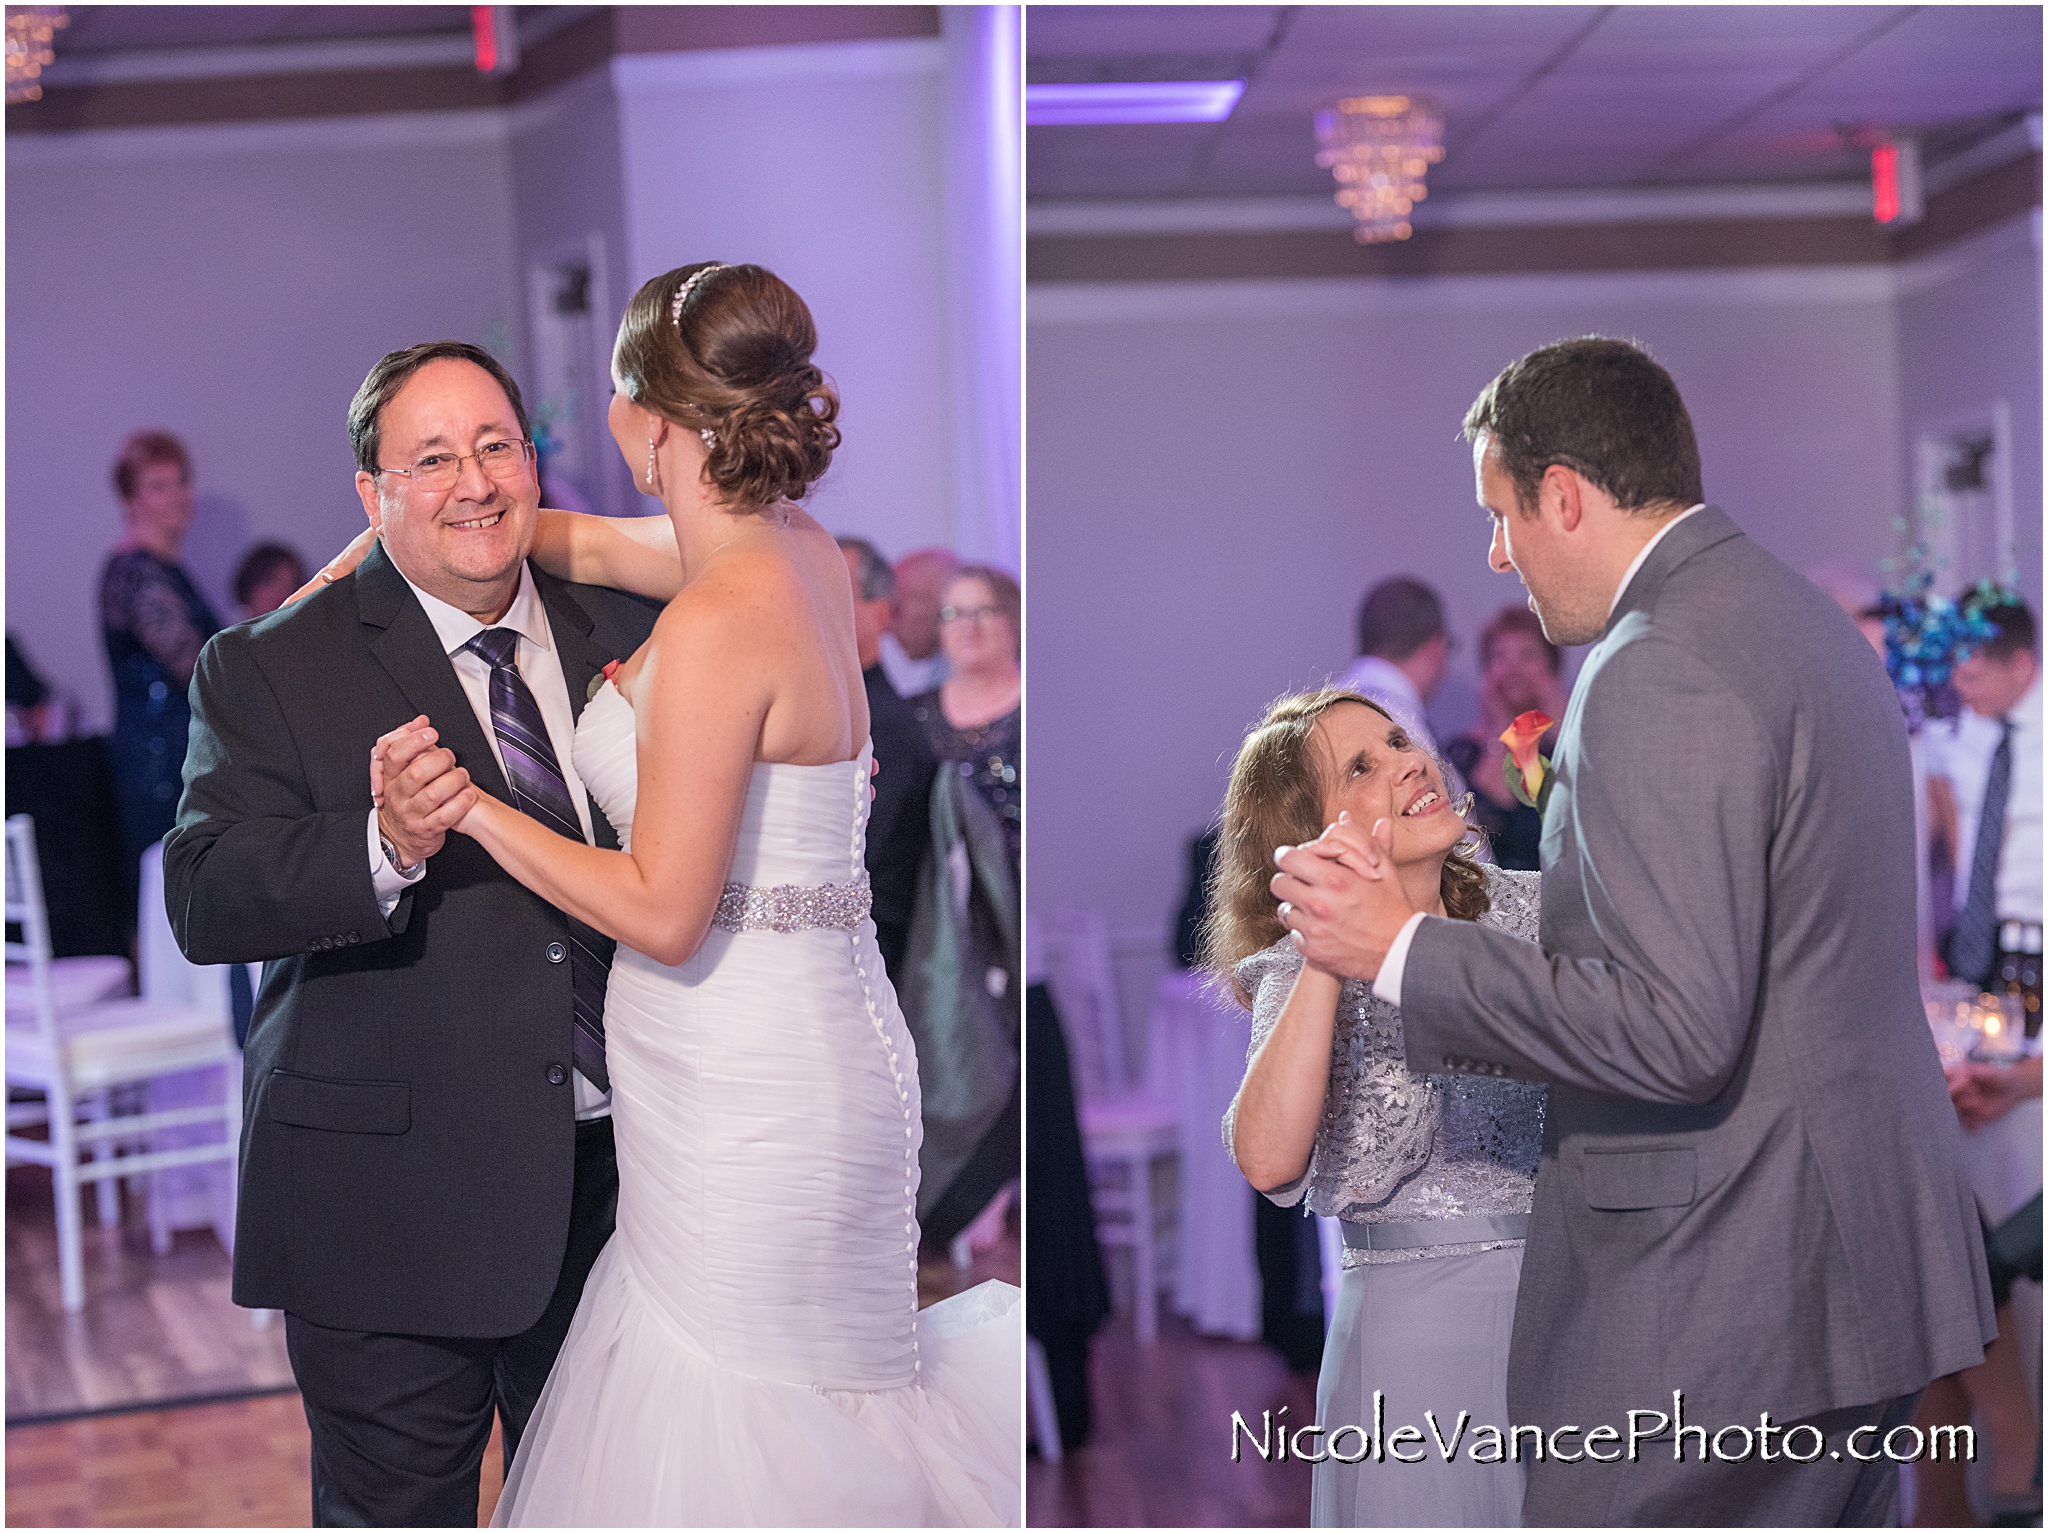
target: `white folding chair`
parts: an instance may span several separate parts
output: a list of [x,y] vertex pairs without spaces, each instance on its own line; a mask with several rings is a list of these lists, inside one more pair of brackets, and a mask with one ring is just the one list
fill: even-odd
[[[135,993],[129,960],[110,954],[52,958],[50,964],[50,993],[59,1016],[97,1002]],[[47,1100],[9,1102],[5,1124],[9,1130],[40,1126],[47,1122]],[[118,1224],[118,1193],[113,1181],[102,1181],[98,1188],[98,1212],[102,1226]],[[81,1108],[90,1118],[106,1117],[114,1109],[104,1093],[96,1094]],[[112,1154],[112,1145],[102,1147]]]
[[[172,929],[165,907],[162,843],[144,850],[139,871],[140,898],[137,919],[138,992],[152,1001],[192,1005],[216,1012],[232,1029],[231,965],[195,965],[185,958]],[[211,1227],[228,1255],[233,1256],[236,1179],[234,1166],[199,1166],[158,1174],[149,1178],[148,1201],[152,1246],[161,1254],[170,1250],[175,1230]],[[209,1099],[212,1083],[203,1074],[157,1079],[147,1088],[150,1109],[178,1107]],[[158,1136],[153,1149],[200,1141],[205,1129],[186,1129]],[[230,1090],[242,1090],[239,1055],[225,1082]],[[261,986],[260,964],[246,965],[252,993]]]
[[1134,1328],[1139,1342],[1150,1346],[1157,1338],[1159,1288],[1171,1246],[1171,1200],[1154,1194],[1154,1165],[1177,1156],[1180,1139],[1179,1109],[1173,1102],[1142,1090],[1129,1066],[1120,1019],[1107,923],[1099,911],[1068,907],[1053,911],[1043,930],[1048,985],[1076,1063],[1078,1114],[1100,1242],[1131,1250]]
[[[48,927],[32,820],[24,815],[7,819],[5,921],[20,928],[20,940],[6,940],[6,1079],[9,1086],[43,1093],[48,1139],[35,1139],[20,1131],[10,1110],[5,1163],[49,1165],[55,1182],[62,1303],[69,1312],[84,1307],[80,1194],[83,1186],[180,1166],[237,1158],[241,1115],[239,1090],[224,1089],[222,1102],[80,1122],[80,1102],[91,1095],[216,1065],[231,1071],[237,1057],[224,1015],[217,1009],[126,996],[60,1009],[56,998]],[[199,1124],[218,1124],[222,1141],[81,1162],[81,1153],[117,1142],[145,1142],[157,1130]]]

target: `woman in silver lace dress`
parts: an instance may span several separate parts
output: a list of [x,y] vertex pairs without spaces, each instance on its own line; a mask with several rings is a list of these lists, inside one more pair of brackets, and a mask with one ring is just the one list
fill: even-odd
[[[1300,1203],[1343,1222],[1345,1272],[1318,1379],[1317,1420],[1325,1435],[1296,1447],[1333,1452],[1314,1469],[1311,1522],[1317,1526],[1518,1526],[1523,1474],[1482,1427],[1507,1432],[1506,1362],[1546,1100],[1542,1086],[1496,1079],[1415,1075],[1406,1067],[1400,1014],[1365,985],[1307,967],[1288,939],[1270,888],[1274,847],[1310,841],[1342,813],[1364,825],[1393,821],[1392,864],[1416,908],[1536,936],[1538,875],[1479,866],[1464,849],[1469,830],[1445,794],[1441,767],[1382,710],[1354,692],[1327,690],[1282,698],[1249,734],[1232,771],[1214,879],[1207,959],[1254,1012],[1247,1075],[1223,1123],[1224,1140],[1254,1188],[1284,1207]],[[1382,1448],[1358,1460],[1373,1438],[1375,1393],[1383,1400]],[[1393,1446],[1386,1441],[1411,1424],[1421,1436]]]

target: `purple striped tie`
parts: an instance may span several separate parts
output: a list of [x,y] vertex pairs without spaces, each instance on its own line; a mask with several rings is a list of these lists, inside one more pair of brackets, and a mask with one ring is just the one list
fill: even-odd
[[[464,646],[491,666],[490,701],[493,728],[500,746],[514,807],[565,837],[582,843],[584,835],[537,702],[515,665],[519,633],[506,627],[482,630]],[[600,1090],[609,1091],[603,1021],[605,995],[614,942],[570,917],[575,1066]]]

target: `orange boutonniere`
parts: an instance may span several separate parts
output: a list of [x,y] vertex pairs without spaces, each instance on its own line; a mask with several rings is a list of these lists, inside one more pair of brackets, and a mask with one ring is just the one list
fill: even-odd
[[1541,738],[1556,722],[1540,711],[1532,710],[1519,715],[1499,737],[1509,753],[1504,765],[1505,782],[1517,800],[1542,812],[1554,780],[1549,759],[1541,754],[1537,746]]

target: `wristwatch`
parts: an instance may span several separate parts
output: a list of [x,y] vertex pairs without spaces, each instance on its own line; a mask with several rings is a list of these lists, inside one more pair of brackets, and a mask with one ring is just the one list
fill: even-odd
[[411,879],[417,877],[423,869],[425,864],[424,858],[408,866],[403,866],[399,863],[398,856],[392,843],[380,830],[379,837],[380,845],[387,861],[402,878]]

